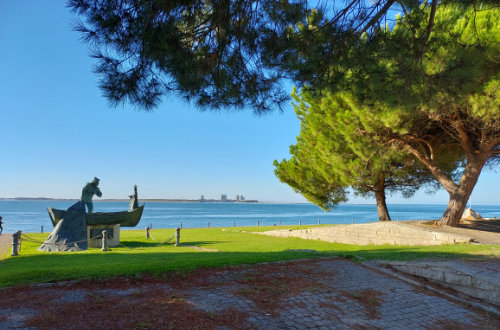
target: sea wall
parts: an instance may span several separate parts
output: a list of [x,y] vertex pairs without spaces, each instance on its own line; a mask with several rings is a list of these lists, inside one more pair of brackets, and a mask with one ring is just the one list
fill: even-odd
[[434,231],[430,228],[401,222],[380,222],[376,223],[339,225],[296,230],[287,230],[285,229],[261,232],[266,235],[281,237],[297,237],[305,239],[324,240],[322,241],[350,244],[366,245],[371,244],[379,245],[383,244],[404,245],[434,245],[464,243],[472,241],[471,237],[456,234]]
[[420,261],[412,261],[408,262],[402,261],[396,261],[392,262],[387,262],[387,265],[400,271],[425,278],[438,284],[452,288],[467,295],[485,300],[500,307],[500,277],[498,276],[500,269],[500,263],[496,262],[464,262],[448,261],[442,262]]

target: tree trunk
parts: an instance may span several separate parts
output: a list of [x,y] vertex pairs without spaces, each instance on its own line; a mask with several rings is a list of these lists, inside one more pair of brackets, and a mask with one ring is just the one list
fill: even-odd
[[391,221],[388,211],[386,203],[385,188],[385,177],[383,174],[382,177],[376,185],[374,190],[375,194],[378,215],[379,217],[379,221]]
[[482,169],[486,161],[478,160],[480,161],[468,161],[465,169],[463,173],[458,186],[456,190],[449,192],[450,198],[447,208],[439,221],[439,225],[454,226],[458,226],[461,218],[466,207],[469,198],[476,184]]

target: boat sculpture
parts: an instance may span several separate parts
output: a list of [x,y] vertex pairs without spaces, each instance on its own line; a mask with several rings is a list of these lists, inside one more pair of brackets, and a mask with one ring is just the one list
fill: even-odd
[[[130,211],[110,212],[101,212],[87,213],[85,214],[87,226],[105,225],[114,225],[118,224],[122,227],[135,227],[141,219],[144,207],[144,205],[138,206],[137,189],[135,185],[134,190],[134,194],[131,196]],[[48,207],[47,209],[51,220],[54,226],[55,227],[60,220],[64,218],[65,210]]]
[[[144,204],[133,210],[117,212],[104,212],[86,213],[86,222],[87,226],[104,225],[111,225],[120,224],[121,227],[133,227],[137,225],[141,218],[144,208]],[[48,207],[47,209],[52,222],[54,226],[63,218],[66,211],[58,209]]]

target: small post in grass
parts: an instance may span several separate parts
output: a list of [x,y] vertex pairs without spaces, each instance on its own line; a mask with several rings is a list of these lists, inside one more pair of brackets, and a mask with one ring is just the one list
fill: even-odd
[[181,228],[176,228],[176,241],[175,246],[179,246],[180,244],[180,234]]
[[18,253],[20,249],[20,241],[21,233],[22,233],[20,230],[18,231],[12,235],[13,240],[12,243],[12,252],[11,256],[18,256]]
[[148,225],[146,228],[146,239],[149,239],[150,237],[150,228]]
[[107,230],[103,230],[102,233],[102,251],[108,251],[107,243],[106,238],[107,240]]

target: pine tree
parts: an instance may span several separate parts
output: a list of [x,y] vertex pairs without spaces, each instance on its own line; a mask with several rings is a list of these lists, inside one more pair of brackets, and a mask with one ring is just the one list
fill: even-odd
[[390,145],[380,146],[369,137],[359,132],[364,128],[358,113],[370,110],[359,108],[352,97],[345,93],[316,93],[305,88],[299,95],[296,91],[292,94],[295,101],[295,111],[301,123],[301,130],[296,144],[290,147],[291,159],[279,162],[275,161],[275,173],[281,181],[286,183],[302,194],[310,201],[329,211],[337,203],[346,201],[348,188],[352,188],[355,194],[366,197],[375,195],[376,203],[380,221],[388,221],[390,218],[386,203],[386,190],[391,193],[400,192],[406,197],[411,196],[424,185],[431,187],[432,177],[424,167],[416,164],[410,153]]
[[[424,7],[401,18],[393,29],[381,29],[373,37],[362,40],[352,55],[361,61],[349,69],[352,74],[341,88],[351,90],[357,101],[366,107],[370,107],[370,111],[359,111],[357,115],[364,126],[363,134],[381,145],[395,145],[409,152],[428,169],[450,196],[448,207],[440,220],[441,225],[457,226],[470,195],[484,166],[497,164],[500,145],[500,8],[479,10],[454,6],[442,6],[435,13],[434,25],[429,36],[426,35],[426,25],[429,9]],[[456,160],[460,161],[457,180],[447,172],[445,167]],[[427,39],[424,52],[421,43],[415,42],[420,36]],[[364,56],[367,48],[378,56]]]

